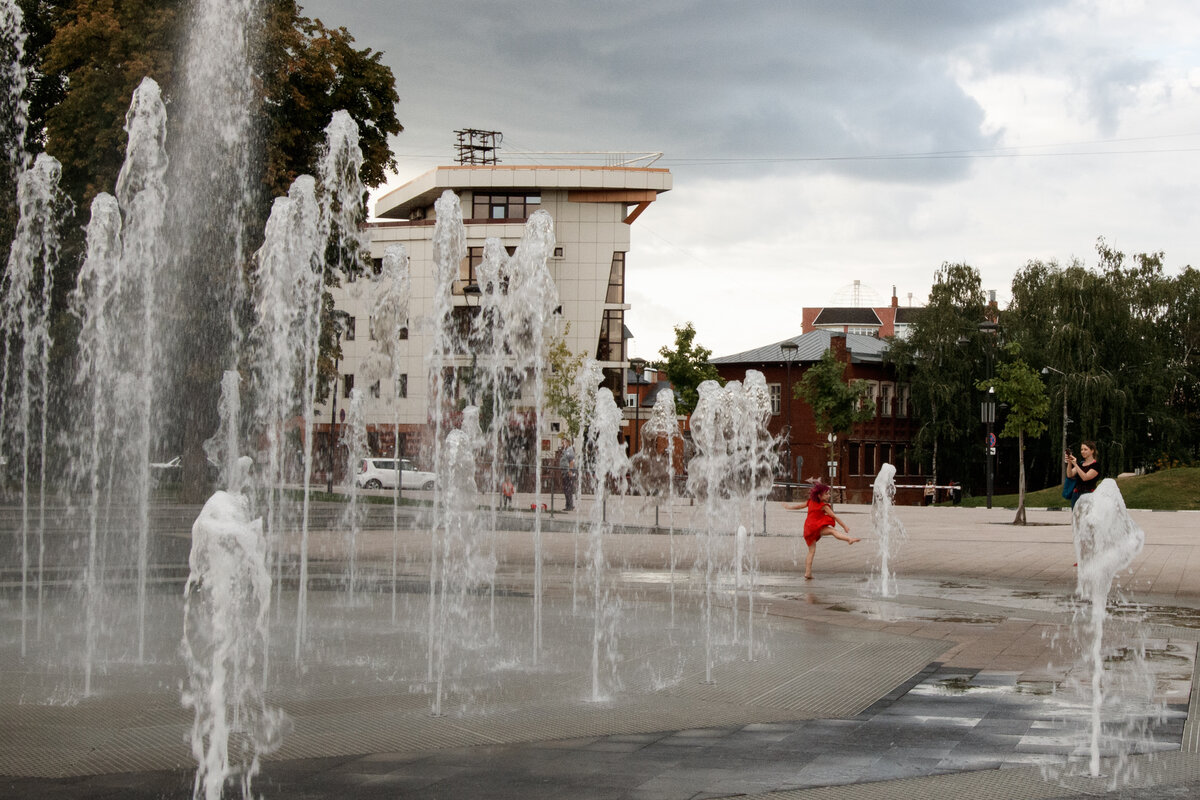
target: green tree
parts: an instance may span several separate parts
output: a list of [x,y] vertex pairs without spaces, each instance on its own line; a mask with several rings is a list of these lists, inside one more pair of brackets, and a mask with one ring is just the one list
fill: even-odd
[[[1196,359],[1185,350],[1189,327],[1189,271],[1174,277],[1166,275],[1163,253],[1141,253],[1128,257],[1101,239],[1097,243],[1098,265],[1090,269],[1077,260],[1062,268],[1054,262],[1031,262],[1013,278],[1013,301],[1004,316],[1005,328],[1030,365],[1051,367],[1059,373],[1051,388],[1065,398],[1074,424],[1068,434],[1073,440],[1097,440],[1104,465],[1118,471],[1153,463],[1164,452],[1186,461],[1195,455],[1197,429],[1188,419],[1190,401],[1175,390],[1178,383],[1188,384],[1189,367]],[[1044,471],[1058,478],[1061,423],[1054,419],[1045,449]]]
[[[266,0],[261,29],[253,34],[259,46],[255,73],[259,94],[252,106],[259,134],[253,139],[248,184],[252,198],[238,232],[217,214],[201,219],[197,242],[175,247],[177,256],[191,261],[181,272],[190,284],[176,290],[193,302],[172,305],[181,315],[171,323],[188,345],[171,361],[178,367],[170,377],[185,402],[170,410],[178,416],[165,434],[168,446],[181,447],[185,465],[184,488],[191,496],[203,490],[198,471],[186,465],[204,466],[200,445],[215,429],[218,383],[229,349],[228,317],[235,293],[231,276],[250,267],[220,253],[229,242],[243,241],[242,256],[256,251],[273,196],[282,195],[298,173],[315,174],[316,162],[332,112],[345,108],[358,123],[364,163],[359,175],[367,186],[379,185],[395,163],[387,139],[402,130],[395,114],[396,95],[393,76],[377,52],[355,48],[349,32],[303,17],[295,0]],[[112,190],[124,156],[124,119],[134,87],[147,75],[158,81],[169,109],[176,95],[185,7],[183,0],[80,0],[51,4],[49,13],[55,33],[42,53],[42,72],[65,83],[66,93],[46,114],[46,149],[63,163],[63,190],[82,208],[99,192]],[[67,246],[54,284],[65,292],[73,286],[83,237],[79,231]],[[169,151],[186,144],[174,130],[167,131]],[[254,324],[246,307],[236,309],[244,328]],[[59,332],[55,342],[70,343],[72,336]],[[331,245],[330,260],[344,255]],[[176,125],[183,115],[170,114],[170,125]],[[337,278],[327,269],[327,282]]]
[[[1026,485],[1025,452],[1026,436],[1037,437],[1047,430],[1046,420],[1050,402],[1039,373],[1022,360],[1018,358],[1000,365],[996,375],[990,379],[982,379],[975,384],[982,392],[994,387],[997,400],[1008,405],[1007,417],[1000,433],[1001,437],[1016,437],[1018,441],[1018,507],[1013,524],[1026,524],[1025,501]],[[1015,355],[1020,350],[1013,344],[1008,351]]]
[[689,322],[682,326],[675,326],[675,348],[663,347],[659,350],[660,359],[652,365],[667,375],[676,394],[678,414],[689,414],[694,410],[699,398],[698,387],[704,380],[714,380],[723,385],[723,381],[714,365],[710,363],[711,351],[695,342],[696,333],[693,323]]
[[[0,171],[0,256],[0,263],[6,263],[10,245],[14,235],[17,215],[16,200],[16,177],[23,164],[42,150],[46,110],[61,100],[66,81],[60,76],[48,76],[41,71],[42,52],[54,34],[49,11],[50,4],[44,0],[16,0],[15,5],[22,13],[24,39],[19,67],[25,83],[23,92],[16,98],[0,91],[0,149],[5,155],[5,166]],[[0,39],[0,62],[10,64],[16,59],[17,40]],[[22,108],[27,123],[23,133],[18,129],[19,104]]]
[[588,358],[584,353],[572,353],[567,346],[566,339],[571,329],[568,322],[562,334],[552,336],[547,351],[547,360],[550,368],[545,380],[546,406],[563,419],[567,427],[566,434],[569,440],[574,441],[581,434],[586,410],[575,388],[576,380]]
[[931,476],[937,482],[939,474],[966,474],[971,464],[967,440],[980,423],[973,412],[977,406],[969,400],[975,381],[986,376],[996,343],[996,332],[985,326],[986,303],[979,273],[967,264],[943,264],[936,274],[928,303],[920,312],[907,339],[892,338],[886,357],[896,368],[900,379],[910,384],[913,414],[921,422],[915,442],[919,458],[930,458]]
[[[816,428],[820,433],[843,437],[855,424],[873,419],[875,414],[868,383],[864,380],[847,381],[844,376],[848,364],[838,359],[832,348],[824,352],[820,361],[806,370],[793,389],[794,396],[805,401],[812,409]],[[833,460],[834,442],[829,442],[830,460]]]

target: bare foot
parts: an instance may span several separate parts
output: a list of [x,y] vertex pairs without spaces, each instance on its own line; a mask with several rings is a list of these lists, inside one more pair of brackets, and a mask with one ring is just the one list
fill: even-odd
[[858,542],[862,540],[859,538],[851,538],[848,542],[848,544],[853,544]]
[[810,574],[807,574],[804,576],[805,580],[812,580],[813,578],[814,577]]

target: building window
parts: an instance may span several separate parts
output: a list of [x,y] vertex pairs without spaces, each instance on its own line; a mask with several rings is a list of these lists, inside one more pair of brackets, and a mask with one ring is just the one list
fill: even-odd
[[612,304],[624,304],[624,296],[625,253],[621,252],[614,252],[611,267],[606,298],[605,302]]
[[343,398],[350,398],[354,387],[354,374],[347,374],[343,376]]
[[859,444],[856,442],[850,442],[847,447],[847,463],[845,467],[845,473],[849,475],[858,475],[862,474],[859,458],[860,454],[859,449]]
[[901,384],[898,388],[898,401],[897,416],[907,418],[910,414],[909,404],[910,405],[911,390],[909,384]]
[[776,383],[768,384],[771,402],[771,413],[778,416],[781,412],[781,384]]
[[396,383],[396,398],[407,398],[408,385],[408,378],[407,374],[402,374],[398,376]]
[[356,317],[348,316],[346,319],[346,326],[344,334],[344,341],[354,341],[356,337]]
[[892,385],[888,383],[882,383],[880,386],[880,397],[881,415],[885,417],[892,417]]
[[[456,293],[461,294],[463,286],[474,285],[478,282],[478,269],[483,260],[484,249],[481,245],[467,248],[467,254],[460,265],[459,274],[459,284],[456,288]],[[505,251],[510,257],[515,254],[516,246],[506,246]],[[503,278],[501,291],[506,291],[507,278]]]
[[370,385],[369,390],[370,397],[377,399],[380,397],[380,393],[381,381],[378,380]]
[[401,340],[407,340],[409,337],[409,331],[407,326],[400,328],[398,338]]
[[541,198],[539,194],[502,194],[476,193],[473,198],[472,219],[477,220],[526,220],[541,204]]
[[597,361],[615,361],[620,362],[625,360],[623,330],[623,310],[605,310],[603,315],[596,357]]
[[625,394],[625,408],[634,408],[637,404],[637,398],[636,394]]

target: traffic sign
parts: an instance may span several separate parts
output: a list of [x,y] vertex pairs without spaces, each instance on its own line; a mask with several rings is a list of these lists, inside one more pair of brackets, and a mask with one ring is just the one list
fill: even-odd
[[996,449],[995,447],[991,447],[989,448],[988,449],[988,454],[994,456],[996,453]]
[[995,433],[988,433],[987,436],[987,446],[994,450],[997,442]]

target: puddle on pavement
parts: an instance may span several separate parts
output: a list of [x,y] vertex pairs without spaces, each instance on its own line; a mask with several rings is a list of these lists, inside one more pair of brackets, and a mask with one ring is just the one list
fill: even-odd
[[1158,624],[1193,629],[1200,629],[1200,609],[1173,606],[1155,605],[1116,604],[1110,607],[1110,613],[1119,618],[1134,618],[1150,624]]

